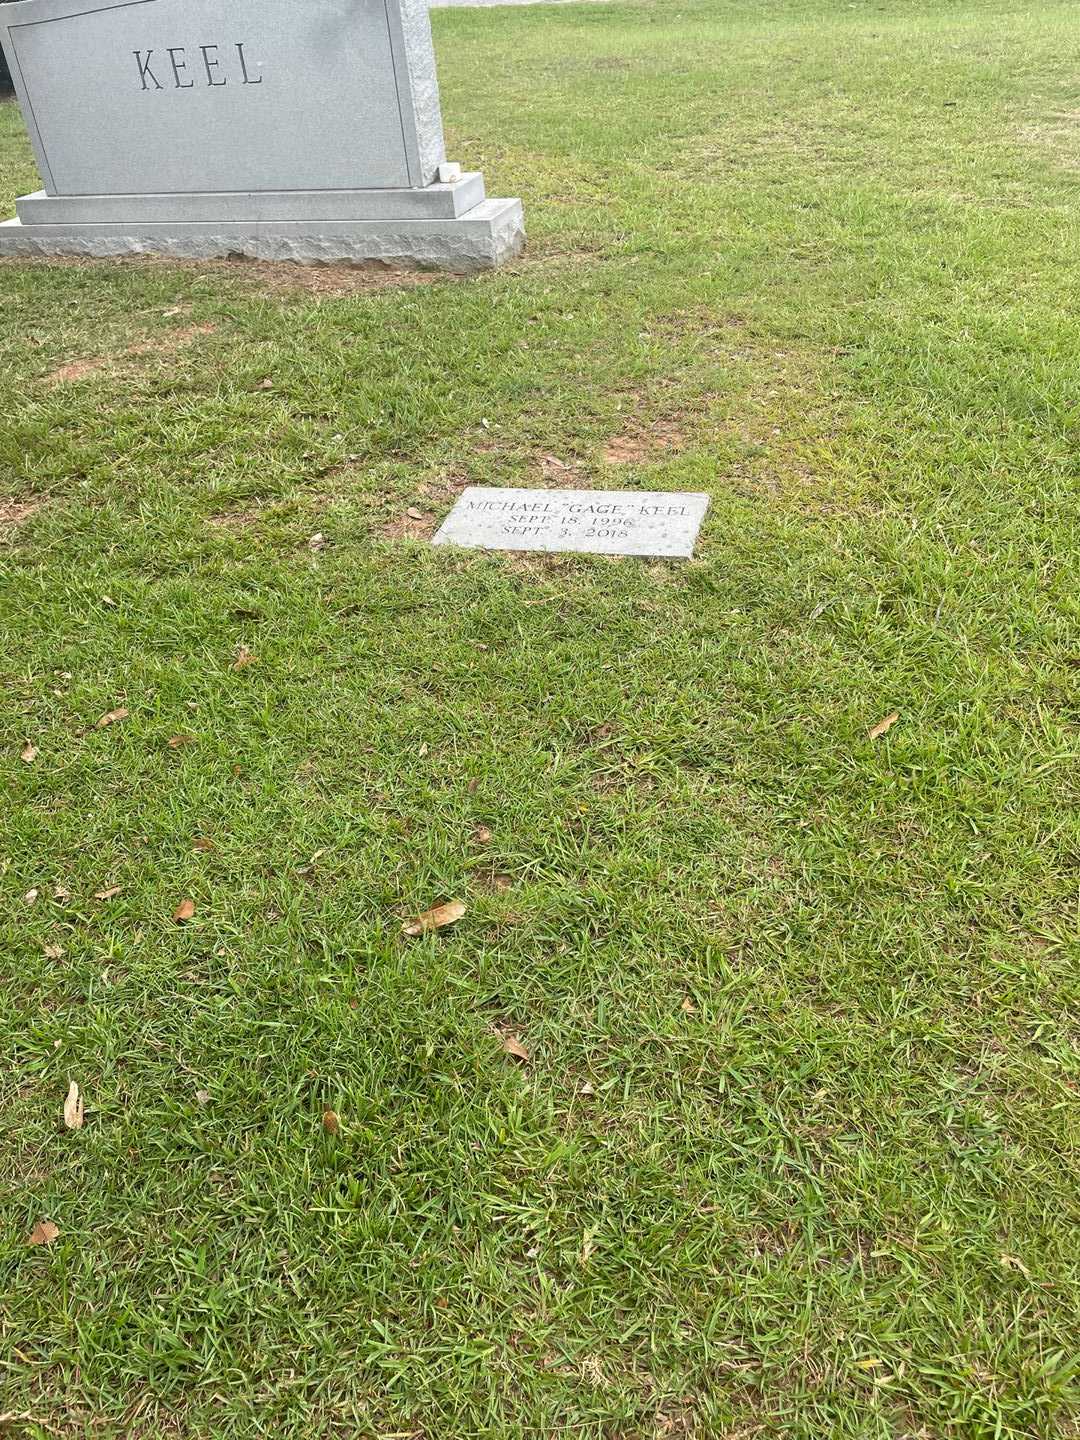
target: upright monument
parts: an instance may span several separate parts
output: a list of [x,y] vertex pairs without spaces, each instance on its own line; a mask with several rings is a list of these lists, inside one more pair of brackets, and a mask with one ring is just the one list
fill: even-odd
[[17,200],[17,218],[0,222],[0,255],[62,254],[92,256],[156,253],[194,259],[238,255],[270,260],[383,262],[462,270],[492,267],[520,252],[525,238],[520,200],[485,198],[483,177],[446,163],[427,0],[18,0],[0,6],[0,33],[45,189]]

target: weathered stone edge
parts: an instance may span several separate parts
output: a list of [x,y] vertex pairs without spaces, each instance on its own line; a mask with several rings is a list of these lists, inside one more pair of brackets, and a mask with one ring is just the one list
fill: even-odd
[[0,256],[15,257],[62,255],[104,258],[141,254],[156,254],[188,259],[238,257],[309,264],[376,263],[462,272],[493,268],[521,253],[525,242],[523,210],[519,199],[489,199],[457,219],[402,221],[374,220],[337,222],[294,221],[223,224],[203,223],[24,225],[17,220],[0,223]]

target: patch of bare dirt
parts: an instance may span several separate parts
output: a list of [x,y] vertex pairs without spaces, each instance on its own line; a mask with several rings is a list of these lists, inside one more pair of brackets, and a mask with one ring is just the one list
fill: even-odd
[[19,500],[0,498],[0,537],[5,539],[12,535],[18,526],[40,509],[45,502],[41,499]]
[[111,367],[114,363],[111,358],[104,357],[94,360],[83,360],[70,363],[57,369],[45,377],[45,383],[51,385],[73,383],[87,378]]
[[537,478],[545,488],[564,489],[591,489],[589,478],[576,460],[564,460],[552,454],[544,454],[534,468],[539,472]]
[[377,526],[373,532],[377,538],[387,540],[430,540],[441,517],[424,514],[413,516],[404,511]]
[[[376,261],[365,264],[304,265],[299,263],[259,261],[244,258],[183,262],[164,256],[129,256],[117,258],[113,263],[124,267],[166,269],[176,274],[201,278],[216,273],[249,282],[252,290],[272,294],[308,294],[328,298],[384,288],[410,288],[417,285],[471,278],[446,272],[392,268]],[[82,257],[20,257],[0,262],[60,269],[78,269],[101,265],[101,260]]]
[[215,333],[217,327],[210,322],[172,329],[137,342],[118,355],[81,359],[60,367],[44,377],[44,383],[51,386],[75,383],[104,372],[119,373],[125,360],[152,354],[169,355],[203,337]]
[[151,337],[131,347],[125,352],[125,356],[137,356],[154,353],[169,354],[192,343],[199,338],[215,333],[218,327],[212,323],[201,323],[173,329]]
[[256,524],[262,512],[260,507],[244,509],[240,508],[216,513],[207,517],[207,523],[219,529],[238,532],[250,528]]
[[375,537],[386,540],[430,540],[434,533],[457,498],[471,481],[458,471],[451,471],[435,479],[418,485],[412,501],[399,504],[397,511],[373,530]]
[[686,447],[686,437],[679,424],[672,420],[658,420],[652,423],[640,426],[636,425],[610,440],[603,451],[604,462],[611,465],[636,464],[679,453]]
[[251,282],[251,287],[268,295],[313,295],[321,300],[334,300],[341,295],[355,295],[378,289],[411,289],[417,285],[433,285],[437,281],[461,280],[462,275],[449,275],[444,271],[414,271],[410,269],[393,269],[378,262],[368,265],[294,265],[268,261],[219,261],[232,274]]

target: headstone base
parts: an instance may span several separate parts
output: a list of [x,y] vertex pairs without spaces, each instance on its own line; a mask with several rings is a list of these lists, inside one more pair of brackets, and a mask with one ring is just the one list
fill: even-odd
[[[339,263],[372,263],[466,273],[495,267],[521,253],[525,239],[523,210],[519,199],[486,199],[455,216],[441,187],[427,187],[432,193],[431,213],[403,217],[283,219],[260,215],[243,219],[215,218],[156,220],[145,218],[41,221],[29,218],[36,206],[40,214],[61,198],[26,196],[18,207],[27,217],[0,222],[0,256],[75,256],[105,258],[137,254],[155,254],[184,259],[241,258],[314,264]],[[92,206],[104,197],[62,197],[64,206]],[[208,197],[191,197],[193,213]],[[145,202],[157,197],[117,197],[122,200]],[[175,215],[176,200],[189,197],[169,197]],[[424,190],[405,192],[422,197]]]

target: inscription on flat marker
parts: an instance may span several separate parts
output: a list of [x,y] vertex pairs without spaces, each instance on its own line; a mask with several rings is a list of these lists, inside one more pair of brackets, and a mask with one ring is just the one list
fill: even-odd
[[520,551],[573,552],[651,556],[690,556],[710,498],[703,493],[667,492],[540,490],[470,487],[463,492],[433,539],[435,544],[453,544],[464,547]]

